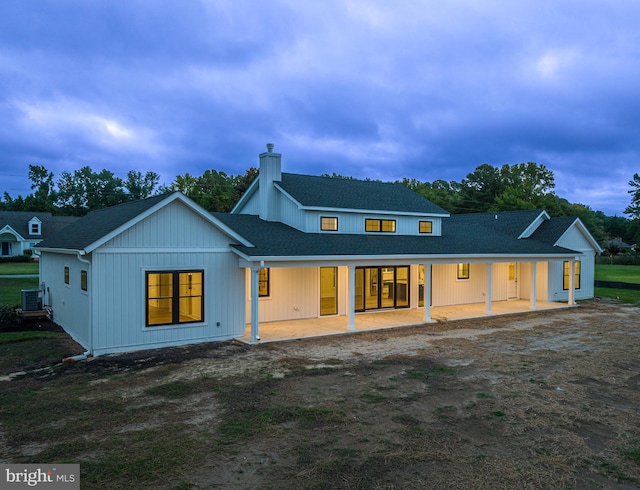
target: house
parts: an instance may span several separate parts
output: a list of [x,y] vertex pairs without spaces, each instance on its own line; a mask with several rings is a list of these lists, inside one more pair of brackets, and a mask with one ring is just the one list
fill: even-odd
[[230,213],[209,213],[179,192],[171,193],[95,211],[38,245],[45,303],[52,308],[54,319],[93,355],[242,337],[248,329],[249,342],[259,342],[261,332],[269,332],[270,322],[288,321],[294,337],[296,323],[304,319],[338,318],[346,331],[354,331],[359,313],[414,311],[427,329],[434,310],[442,306],[481,305],[485,315],[492,315],[495,306],[513,300],[524,301],[532,311],[548,301],[575,305],[575,300],[594,297],[594,255],[602,250],[578,218],[551,218],[544,210],[454,215],[400,185],[282,173],[280,156],[270,144],[260,158],[260,174]]
[[23,255],[27,250],[31,250],[37,244],[44,239],[60,231],[65,227],[78,219],[77,217],[59,216],[54,216],[48,212],[30,212],[8,211],[0,211],[0,256],[3,257]]

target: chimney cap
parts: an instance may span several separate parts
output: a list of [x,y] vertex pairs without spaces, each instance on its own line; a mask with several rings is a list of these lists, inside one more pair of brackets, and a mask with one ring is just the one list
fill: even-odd
[[272,143],[267,143],[267,150],[270,154],[272,152],[274,148],[274,144]]

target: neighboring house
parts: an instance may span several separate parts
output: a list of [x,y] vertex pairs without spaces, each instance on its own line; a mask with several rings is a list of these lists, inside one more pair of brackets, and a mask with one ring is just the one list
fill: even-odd
[[593,297],[594,256],[602,250],[578,218],[551,218],[544,210],[454,215],[398,184],[296,175],[281,172],[281,155],[269,150],[260,155],[260,174],[230,214],[210,213],[178,192],[95,211],[39,245],[41,282],[45,284],[44,300],[53,310],[54,319],[93,355],[242,337],[250,323],[250,341],[258,342],[260,329],[267,331],[271,321],[299,320],[327,316],[344,317],[345,330],[354,330],[356,313],[406,309],[423,310],[422,321],[430,323],[432,307],[481,303],[491,316],[493,303],[524,298],[535,310],[539,301],[573,301]]
[[0,211],[0,256],[5,257],[23,255],[27,250],[31,250],[34,246],[44,239],[60,231],[71,223],[77,220],[77,217],[55,216],[47,212],[34,212]]

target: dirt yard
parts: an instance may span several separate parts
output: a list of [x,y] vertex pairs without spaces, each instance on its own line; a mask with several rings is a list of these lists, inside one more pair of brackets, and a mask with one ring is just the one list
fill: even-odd
[[0,380],[0,462],[80,462],[83,488],[227,488],[392,489],[607,488],[628,489],[640,487],[640,308],[594,299],[576,308],[397,329],[388,331],[252,346],[230,342],[101,357],[84,362],[56,366]]

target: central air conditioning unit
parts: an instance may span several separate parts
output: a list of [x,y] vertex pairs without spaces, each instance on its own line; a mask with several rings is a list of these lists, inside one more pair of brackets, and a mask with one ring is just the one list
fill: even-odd
[[37,289],[29,289],[25,290],[22,290],[22,311],[37,311],[42,309],[42,297],[41,290]]

